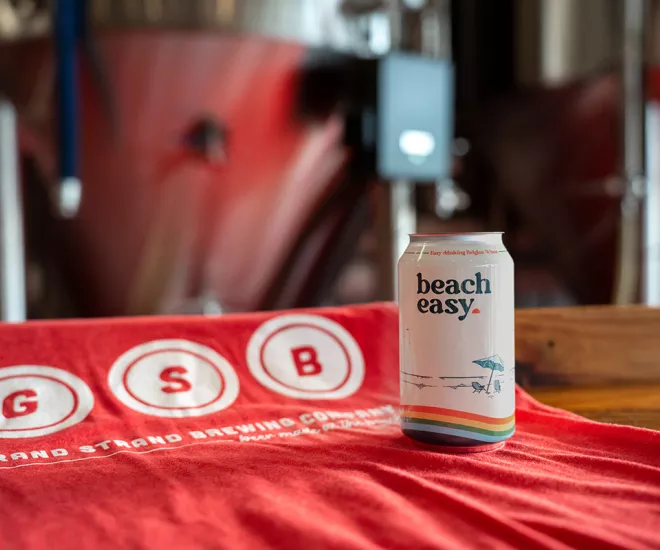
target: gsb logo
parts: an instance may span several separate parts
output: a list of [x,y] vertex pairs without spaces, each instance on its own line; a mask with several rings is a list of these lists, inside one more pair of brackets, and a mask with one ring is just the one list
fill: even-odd
[[79,423],[87,417],[94,405],[94,397],[88,386],[78,377],[66,371],[52,367],[24,365],[4,368],[0,368],[0,438],[25,438],[42,436],[57,432]]
[[284,396],[305,400],[343,399],[355,393],[361,387],[365,374],[364,359],[359,345],[348,331],[339,324],[327,318],[314,315],[296,314],[287,314],[268,320],[257,329],[249,341],[246,356],[248,367],[252,375],[265,387]]
[[108,383],[111,390],[123,404],[140,413],[156,416],[173,418],[194,417],[211,414],[229,407],[239,394],[239,381],[233,368],[227,360],[209,347],[186,340],[156,340],[136,346],[119,357],[110,369]]

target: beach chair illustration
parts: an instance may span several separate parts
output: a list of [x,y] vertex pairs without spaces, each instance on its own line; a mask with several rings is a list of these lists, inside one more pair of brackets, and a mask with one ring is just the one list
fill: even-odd
[[483,368],[491,370],[488,382],[485,388],[487,394],[490,394],[491,383],[495,371],[504,372],[504,367],[502,359],[498,355],[494,355],[483,359],[479,359],[472,362]]
[[473,389],[473,393],[480,393],[486,389],[486,387],[478,382],[472,382],[471,385]]

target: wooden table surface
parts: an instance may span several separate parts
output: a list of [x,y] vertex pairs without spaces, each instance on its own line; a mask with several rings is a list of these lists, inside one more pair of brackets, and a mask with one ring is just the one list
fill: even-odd
[[519,384],[540,401],[546,404],[571,411],[597,421],[636,426],[660,430],[660,309],[640,306],[619,307],[613,306],[540,309],[521,309],[516,311],[516,377]]
[[536,399],[545,404],[567,410],[596,421],[634,426],[660,430],[660,384],[639,385],[608,387],[546,388],[535,390],[528,390]]

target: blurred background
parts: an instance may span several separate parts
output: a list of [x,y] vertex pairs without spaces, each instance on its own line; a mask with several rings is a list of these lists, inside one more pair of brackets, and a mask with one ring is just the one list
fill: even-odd
[[660,304],[660,42],[655,37],[660,21],[657,1],[640,0],[0,0],[0,312],[3,320],[127,315],[212,314],[357,303],[394,299],[395,263],[412,232],[506,231],[505,241],[516,263],[517,307],[626,303]]

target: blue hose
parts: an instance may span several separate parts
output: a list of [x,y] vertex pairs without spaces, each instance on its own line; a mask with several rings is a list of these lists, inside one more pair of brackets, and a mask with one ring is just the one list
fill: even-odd
[[77,177],[77,154],[79,143],[78,111],[77,68],[77,61],[76,57],[77,41],[76,0],[55,0],[54,5],[53,30],[55,45],[56,67],[56,86],[58,125],[59,175],[61,179]]
[[[76,211],[79,200],[80,186],[78,159],[80,148],[80,139],[77,48],[80,34],[85,0],[54,0],[53,33],[56,64],[57,137],[58,165],[60,192],[60,207],[66,211],[69,207],[65,204],[74,205]],[[78,201],[74,200],[78,192]]]

